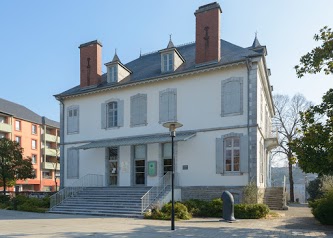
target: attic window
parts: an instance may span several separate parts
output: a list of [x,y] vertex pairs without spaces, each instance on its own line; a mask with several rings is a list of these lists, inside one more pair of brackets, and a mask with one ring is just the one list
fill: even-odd
[[167,53],[163,54],[163,72],[166,72],[173,71],[173,53]]
[[114,65],[108,68],[109,70],[109,76],[110,82],[117,82],[118,80],[118,74],[117,65]]

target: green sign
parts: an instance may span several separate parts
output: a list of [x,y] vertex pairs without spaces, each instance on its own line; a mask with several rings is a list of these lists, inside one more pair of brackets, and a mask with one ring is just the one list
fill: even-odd
[[157,162],[155,161],[149,161],[148,164],[148,175],[151,176],[156,176],[157,174]]

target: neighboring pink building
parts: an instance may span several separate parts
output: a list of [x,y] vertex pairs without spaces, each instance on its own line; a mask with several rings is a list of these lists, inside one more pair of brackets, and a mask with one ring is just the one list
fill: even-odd
[[[40,116],[32,111],[23,106],[0,98],[0,138],[6,137],[6,138],[17,141],[21,146],[24,149],[23,154],[24,157],[30,157],[32,160],[34,170],[36,175],[35,179],[19,180],[17,181],[15,186],[21,191],[55,191],[55,177],[57,177],[57,187],[60,183],[59,179],[60,165],[57,161],[59,154],[58,143],[59,145],[59,123]],[[8,189],[14,191],[14,187]]]

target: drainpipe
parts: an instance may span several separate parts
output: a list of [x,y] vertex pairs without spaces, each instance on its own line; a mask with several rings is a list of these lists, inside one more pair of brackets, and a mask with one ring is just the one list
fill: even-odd
[[59,97],[60,107],[60,189],[63,189],[65,186],[64,180],[65,182],[64,175],[64,115],[65,107],[62,99],[60,98]]
[[250,162],[251,164],[250,157],[250,95],[249,97],[250,91],[250,72],[252,65],[251,59],[250,58],[246,58],[247,74],[247,123],[248,141],[248,163],[248,180],[250,183],[251,179],[251,174],[250,176],[251,171]]

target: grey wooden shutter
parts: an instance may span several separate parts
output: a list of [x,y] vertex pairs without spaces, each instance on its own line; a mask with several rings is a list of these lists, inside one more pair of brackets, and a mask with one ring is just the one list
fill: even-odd
[[75,150],[74,148],[73,152],[74,162],[73,161],[74,167],[73,175],[75,178],[79,178],[79,150]]
[[223,174],[224,170],[224,158],[223,139],[221,138],[216,138],[216,174]]
[[248,146],[248,136],[246,135],[240,137],[240,171],[243,172],[247,173],[248,171],[249,165]]
[[70,118],[70,111],[72,110],[68,109],[67,110],[67,133],[71,133],[72,131],[72,115]]
[[142,114],[143,120],[143,124],[147,124],[147,94],[143,94],[145,95],[142,95],[142,103],[143,107]]
[[67,152],[67,178],[72,179],[72,178],[76,178],[75,173],[76,175],[75,170],[75,166],[76,168],[75,164],[76,160],[75,162],[75,151],[72,149],[68,149]]
[[116,103],[118,103],[118,109],[117,113],[118,119],[118,125],[116,125],[120,127],[124,126],[124,100],[120,100]]
[[159,121],[162,122],[166,122],[168,119],[168,93],[165,89],[164,91],[160,91],[159,108]]
[[106,128],[106,120],[107,112],[106,103],[102,103],[101,106],[101,128],[104,129]]
[[177,121],[177,93],[176,89],[171,89],[173,90],[168,91],[168,121]]
[[133,126],[137,124],[137,113],[138,115],[137,99],[138,99],[136,95],[135,96],[131,96],[130,103],[130,122],[131,126]]

